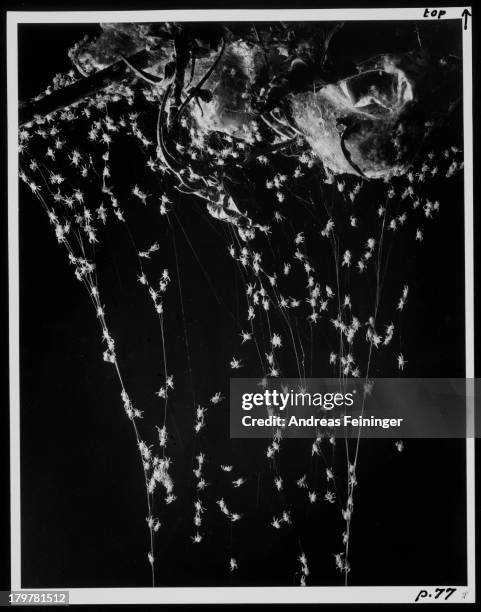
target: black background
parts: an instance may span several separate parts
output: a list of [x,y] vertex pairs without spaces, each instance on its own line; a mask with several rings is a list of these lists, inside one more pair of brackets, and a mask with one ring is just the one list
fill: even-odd
[[[142,481],[132,467],[138,460],[128,425],[119,418],[119,406],[112,400],[117,392],[113,379],[108,381],[101,359],[96,322],[87,312],[87,301],[62,258],[37,202],[23,195],[20,209],[21,249],[22,444],[23,566],[24,586],[130,586],[148,584],[145,559],[145,528],[142,507]],[[463,443],[411,441],[401,462],[391,446],[370,442],[363,447],[356,519],[360,529],[353,528],[351,584],[463,583],[464,579],[463,474]],[[413,338],[423,333],[423,354],[409,354],[417,376],[461,376],[464,350],[462,230],[461,193],[449,193],[453,210],[444,205],[435,240],[427,244],[421,261],[410,264],[417,274],[412,283],[416,314],[409,323]],[[163,561],[164,584],[206,584],[206,576],[218,575],[217,584],[285,584],[292,555],[287,542],[276,551],[271,537],[259,543],[266,529],[250,532],[246,524],[245,538],[278,557],[285,552],[286,563],[267,564],[265,556],[245,558],[248,566],[232,579],[228,572],[216,573],[223,565],[225,556],[214,546],[195,559],[190,545],[179,545],[177,553]],[[206,357],[197,376],[216,375],[220,364],[231,352],[231,339],[223,337],[222,311],[212,296],[203,293],[201,309],[196,308],[205,285],[187,246],[178,245],[185,275],[185,296],[192,345],[198,346],[197,365]],[[66,68],[65,51],[83,28],[31,29],[21,45],[21,97],[37,92],[51,75]],[[220,289],[227,302],[236,292],[233,276],[225,262],[225,244],[218,245],[202,224],[201,215],[183,215],[183,222],[212,275],[226,283]],[[320,584],[329,584],[332,560],[326,558],[327,564],[314,568]],[[305,533],[318,553],[330,534]],[[130,367],[143,370],[132,353]],[[37,62],[39,48],[45,61]],[[154,340],[145,337],[145,349]],[[178,343],[183,342],[183,334],[178,332]],[[159,546],[166,537],[162,529]],[[185,449],[190,459],[193,449]]]

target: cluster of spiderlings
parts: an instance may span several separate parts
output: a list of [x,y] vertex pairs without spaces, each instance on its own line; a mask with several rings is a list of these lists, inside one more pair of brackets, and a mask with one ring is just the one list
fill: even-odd
[[[407,232],[414,246],[421,244],[428,226],[440,211],[440,202],[430,196],[430,180],[440,177],[450,178],[463,168],[462,152],[454,146],[429,155],[404,176],[393,176],[374,187],[360,177],[336,176],[321,166],[296,127],[277,109],[243,126],[235,135],[203,129],[187,109],[174,132],[166,89],[161,85],[137,87],[115,83],[101,93],[60,111],[31,121],[19,130],[20,177],[42,204],[59,243],[65,247],[76,277],[86,287],[101,327],[104,360],[116,367],[124,410],[134,429],[146,484],[150,546],[148,556],[154,581],[154,534],[160,530],[161,520],[151,514],[154,492],[163,489],[165,505],[175,502],[170,458],[165,454],[169,436],[166,426],[168,399],[174,387],[174,375],[168,372],[164,298],[171,281],[169,270],[159,266],[154,284],[144,267],[162,247],[156,241],[139,250],[131,239],[139,267],[138,280],[152,302],[162,338],[164,379],[156,394],[163,403],[164,419],[157,427],[159,455],[138,431],[142,413],[131,400],[123,382],[114,340],[107,325],[96,274],[96,248],[110,224],[121,223],[130,235],[128,215],[135,205],[158,207],[159,215],[173,232],[170,216],[175,213],[176,192],[198,196],[211,217],[228,225],[230,244],[226,246],[244,285],[245,319],[237,331],[241,345],[226,366],[226,374],[246,368],[256,372],[264,389],[269,379],[296,373],[303,389],[307,378],[330,371],[341,383],[351,376],[365,379],[365,403],[368,399],[373,362],[381,351],[400,373],[408,364],[399,336],[399,349],[392,348],[410,290],[401,278],[398,303],[393,303],[390,318],[379,321],[380,305],[389,253],[399,232]],[[336,438],[316,436],[305,462],[323,462],[324,485],[304,474],[295,482],[308,506],[321,500],[338,507],[345,525],[341,537],[344,550],[334,555],[337,568],[347,576],[350,570],[349,548],[359,441],[346,445],[346,482],[334,453]],[[265,453],[279,500],[270,524],[274,530],[295,529],[278,459],[282,442],[282,431],[276,428]],[[117,186],[113,154],[127,142],[135,143],[146,177],[127,188]],[[205,454],[201,448],[193,468],[195,477],[194,528],[192,544],[203,542],[202,524],[206,505],[203,495],[208,484],[204,479]],[[245,204],[247,197],[238,198],[232,188],[233,178],[247,174],[254,167],[250,200],[262,198],[264,211]],[[216,504],[231,524],[243,518],[221,497]],[[194,433],[197,437],[205,424],[206,407],[195,406]],[[377,203],[366,212],[358,203],[359,195],[372,190]],[[301,548],[301,585],[309,574],[306,558]],[[53,89],[65,86],[75,77],[55,78]],[[242,489],[243,475],[230,481],[231,489]],[[299,211],[310,221],[297,227]],[[228,561],[230,571],[238,569],[235,556]],[[222,400],[221,391],[210,399],[214,406]],[[232,465],[219,465],[221,472],[231,473]],[[285,245],[279,255],[272,247],[278,244]],[[396,449],[403,450],[403,441],[396,441]],[[295,371],[286,370],[294,358]]]
[[[370,388],[369,377],[376,354],[387,350],[387,358],[393,360],[393,367],[402,372],[408,363],[399,339],[399,351],[392,351],[392,341],[401,322],[400,317],[408,301],[409,287],[401,282],[398,301],[390,307],[392,320],[379,321],[379,308],[389,252],[398,232],[409,232],[413,245],[421,243],[427,226],[440,211],[440,202],[430,197],[429,180],[440,175],[448,179],[463,167],[461,151],[453,146],[435,154],[431,152],[404,177],[394,176],[386,180],[374,216],[374,223],[366,226],[362,209],[356,208],[358,195],[371,187],[362,180],[347,177],[337,178],[326,172],[320,180],[330,189],[327,197],[317,199],[302,186],[296,190],[296,182],[315,165],[314,157],[306,152],[301,154],[291,174],[278,171],[276,161],[263,155],[259,161],[271,174],[264,182],[267,194],[274,193],[272,223],[256,224],[254,237],[246,239],[245,232],[227,249],[245,279],[246,305],[245,327],[240,329],[241,345],[229,366],[234,369],[250,366],[245,350],[252,343],[255,348],[250,358],[259,362],[263,375],[260,385],[266,387],[268,377],[282,376],[282,350],[284,337],[289,339],[289,347],[296,357],[298,378],[306,378],[306,356],[310,347],[303,346],[303,336],[312,338],[313,328],[321,326],[324,338],[331,336],[333,349],[327,352],[326,359],[340,382],[347,377],[365,377],[365,404]],[[323,499],[330,503],[339,502],[345,527],[341,538],[346,551],[336,557],[337,567],[347,574],[349,570],[348,551],[354,500],[354,489],[357,484],[356,471],[359,443],[358,439],[353,449],[347,451],[348,474],[345,495],[340,503],[335,490],[328,487]],[[294,223],[288,205],[308,206],[316,231],[306,235],[293,229]],[[316,252],[322,239],[329,243],[335,270],[318,270],[308,251]],[[275,430],[266,454],[272,462],[276,487],[282,491],[282,479],[276,472],[275,456],[279,451],[283,431]],[[270,245],[286,240],[289,234],[292,246],[290,260],[269,260]],[[298,487],[306,489],[308,503],[316,503],[319,494],[308,487],[304,475],[298,482]],[[350,286],[354,274],[363,283],[357,297],[342,288]],[[322,438],[318,437],[312,444],[312,455],[328,461],[321,451]],[[374,298],[370,311],[366,311],[366,290],[374,283]],[[288,522],[275,515],[271,523],[277,530]],[[335,483],[333,468],[326,467],[327,483]],[[298,293],[293,292],[292,276],[297,282]],[[304,320],[310,333],[300,332]],[[402,452],[403,441],[396,441],[396,448]],[[304,290],[299,282],[303,277],[305,281]],[[269,268],[266,259],[276,266]],[[332,436],[329,441],[333,447],[335,440]]]
[[302,553],[299,558],[300,566],[301,564],[300,575],[300,585],[302,586],[306,586],[306,577],[310,574],[309,570],[307,560],[305,553]]
[[[143,468],[147,497],[148,515],[146,519],[150,535],[149,563],[152,567],[152,581],[154,584],[154,546],[153,535],[160,530],[160,520],[152,516],[151,509],[157,484],[161,484],[165,491],[165,503],[170,504],[175,500],[173,481],[169,473],[170,459],[164,455],[168,437],[165,422],[167,407],[167,392],[163,392],[165,402],[164,423],[158,430],[162,457],[154,454],[151,445],[144,441],[139,429],[138,420],[142,418],[142,412],[135,407],[127,391],[122,377],[114,339],[106,323],[105,307],[101,301],[96,273],[95,246],[99,244],[105,227],[112,218],[126,225],[124,213],[115,194],[110,163],[111,145],[116,134],[127,126],[134,131],[134,114],[114,120],[107,112],[107,104],[125,101],[130,105],[133,101],[130,88],[119,85],[74,107],[43,118],[39,117],[22,127],[19,134],[21,162],[21,178],[41,202],[54,229],[57,241],[65,246],[77,279],[83,283],[88,291],[101,327],[102,342],[106,344],[102,359],[115,366],[121,388],[121,398],[126,415],[132,423]],[[166,290],[170,279],[167,269],[162,272],[157,291],[148,282],[142,262],[158,250],[159,244],[153,244],[145,251],[136,253],[140,269],[139,282],[148,289],[161,325],[164,351],[164,367],[166,367],[163,314],[161,296]],[[83,123],[85,127],[85,141],[69,147],[69,128],[74,122],[76,126]],[[71,83],[56,77],[52,88],[56,89]],[[165,389],[173,388],[173,376],[165,375]],[[143,138],[137,129],[133,136]],[[49,87],[44,95],[51,93]],[[144,138],[142,144],[148,146]]]

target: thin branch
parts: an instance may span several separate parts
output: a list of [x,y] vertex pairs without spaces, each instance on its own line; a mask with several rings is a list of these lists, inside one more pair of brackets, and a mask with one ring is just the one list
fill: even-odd
[[[124,79],[129,74],[129,68],[124,60],[119,60],[110,66],[74,83],[38,100],[33,99],[26,102],[21,102],[19,106],[19,122],[21,126],[34,120],[37,116],[42,117],[80,102],[86,98],[95,94],[111,85]],[[127,61],[138,69],[148,66],[151,62],[151,54],[144,50],[130,57]]]

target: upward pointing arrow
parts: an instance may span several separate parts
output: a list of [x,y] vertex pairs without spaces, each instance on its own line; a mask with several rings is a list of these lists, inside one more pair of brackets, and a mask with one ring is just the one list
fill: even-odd
[[467,8],[463,10],[461,17],[464,18],[464,30],[468,29],[467,28],[467,26],[468,18],[472,16],[471,12],[470,12]]

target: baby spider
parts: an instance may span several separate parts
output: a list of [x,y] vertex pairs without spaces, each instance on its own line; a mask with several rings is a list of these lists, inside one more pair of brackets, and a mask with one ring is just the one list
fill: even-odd
[[267,377],[263,377],[259,383],[258,382],[258,386],[266,390],[268,383]]
[[242,331],[240,335],[242,339],[242,344],[252,339],[252,335],[251,333]]
[[230,367],[233,369],[238,369],[242,367],[241,362],[242,361],[236,358],[234,356],[230,362]]
[[308,315],[307,319],[312,323],[317,323],[319,316],[319,314],[315,311]]
[[197,483],[197,490],[203,490],[210,484],[206,482],[204,478],[201,478]]
[[306,475],[303,475],[301,478],[296,481],[297,486],[300,488],[307,488],[306,481]]
[[350,267],[351,263],[351,252],[348,250],[346,250],[343,256],[343,260],[341,265],[344,266]]
[[280,347],[282,346],[281,337],[279,334],[275,333],[274,333],[271,339],[271,343],[273,347]]
[[335,499],[335,495],[333,492],[329,491],[327,491],[324,496],[324,499],[329,502],[332,503],[334,503]]

